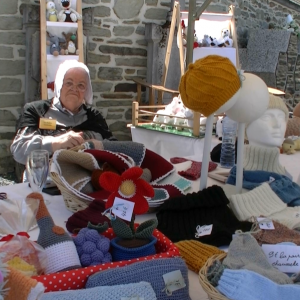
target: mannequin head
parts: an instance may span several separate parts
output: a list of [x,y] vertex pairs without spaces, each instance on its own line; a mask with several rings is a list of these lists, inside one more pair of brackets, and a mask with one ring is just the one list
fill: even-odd
[[247,136],[250,145],[266,147],[279,147],[283,144],[285,134],[289,111],[281,98],[270,94],[270,97],[268,109],[265,112],[261,117],[248,124],[246,131]]

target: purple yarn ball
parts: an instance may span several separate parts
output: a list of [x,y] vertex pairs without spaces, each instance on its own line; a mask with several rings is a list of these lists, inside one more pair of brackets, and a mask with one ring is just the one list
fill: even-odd
[[90,229],[86,227],[84,228],[82,228],[79,232],[78,234],[82,234],[85,235],[87,231],[88,232]]
[[86,267],[90,265],[92,261],[91,258],[92,257],[88,254],[85,253],[80,256],[80,261],[83,267]]
[[109,249],[110,245],[110,240],[107,238],[105,237],[103,238],[99,241],[98,241],[96,245],[97,245],[97,249],[103,252],[103,253],[107,253]]
[[100,250],[96,250],[92,253],[91,254],[91,258],[93,262],[97,262],[97,264],[101,263],[104,257],[104,255]]
[[86,232],[85,237],[87,241],[90,241],[95,243],[101,239],[100,234],[96,231],[98,230],[92,229],[90,229],[90,230]]
[[73,238],[73,240],[76,246],[82,246],[85,242],[85,238],[83,234],[78,234],[77,236]]
[[102,259],[102,263],[107,263],[112,261],[112,257],[110,252],[107,252],[104,256],[103,261]]
[[0,272],[0,283],[2,283],[4,279],[4,277],[1,271]]
[[84,252],[82,246],[76,246],[76,249],[79,256],[82,256],[80,255],[84,254]]
[[82,247],[85,254],[86,253],[90,254],[92,253],[96,250],[96,246],[95,243],[94,243],[90,241],[86,241],[83,245]]

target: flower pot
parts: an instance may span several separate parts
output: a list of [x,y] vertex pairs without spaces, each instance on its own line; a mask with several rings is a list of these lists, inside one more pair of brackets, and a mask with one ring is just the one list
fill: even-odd
[[153,236],[149,239],[149,243],[145,245],[135,248],[126,248],[119,245],[118,246],[118,241],[121,239],[117,237],[111,240],[111,247],[112,251],[111,252],[113,261],[120,261],[133,259],[156,254],[155,243],[156,245],[157,239]]

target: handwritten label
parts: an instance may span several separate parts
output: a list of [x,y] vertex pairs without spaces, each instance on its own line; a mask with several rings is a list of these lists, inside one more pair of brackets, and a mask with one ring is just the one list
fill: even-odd
[[165,281],[165,286],[164,291],[165,291],[167,295],[171,295],[173,291],[175,291],[183,288],[187,286],[186,285],[184,279],[180,270],[176,270],[171,272],[170,272],[163,275],[164,283]]
[[273,223],[271,219],[261,217],[257,217],[258,224],[260,228],[261,229],[270,230],[274,230],[275,228]]
[[212,224],[210,225],[206,225],[200,226],[199,224],[196,228],[196,230],[195,237],[198,238],[202,236],[209,235],[210,235],[212,230],[213,225]]
[[135,203],[116,197],[115,198],[113,206],[112,213],[116,216],[120,217],[120,218],[125,220],[130,221],[132,217],[134,205]]
[[263,244],[262,249],[271,265],[276,268],[282,272],[291,273],[298,273],[300,270],[300,246],[286,245],[269,245]]
[[132,296],[128,297],[121,297],[121,300],[144,300],[144,297],[136,296]]

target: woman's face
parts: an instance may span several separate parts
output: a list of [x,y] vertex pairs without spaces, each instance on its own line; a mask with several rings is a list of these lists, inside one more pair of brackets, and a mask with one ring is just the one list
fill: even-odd
[[76,113],[84,101],[84,97],[87,87],[88,75],[84,69],[80,68],[72,68],[66,72],[64,78],[62,87],[60,93],[60,100],[63,106],[63,107],[67,109],[73,113]]
[[248,126],[246,131],[247,135],[250,145],[262,146],[267,147],[279,147],[283,144],[286,129],[286,125],[285,114],[282,110],[278,109],[267,109],[267,111],[258,119],[254,121]]

